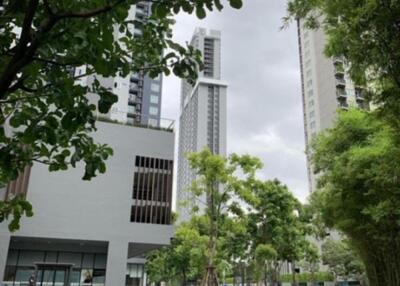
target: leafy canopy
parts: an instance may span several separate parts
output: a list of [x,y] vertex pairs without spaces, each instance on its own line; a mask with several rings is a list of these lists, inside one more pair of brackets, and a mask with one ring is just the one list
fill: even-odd
[[357,251],[364,263],[371,285],[399,285],[398,275],[400,267],[399,251],[400,241],[400,212],[399,208],[400,200],[400,191],[398,178],[400,177],[400,165],[397,158],[400,158],[400,148],[398,131],[375,114],[352,109],[340,113],[334,127],[318,136],[312,144],[313,153],[313,160],[316,171],[320,173],[319,190],[312,195],[312,202],[316,204],[315,210],[327,227],[338,229],[348,237],[350,244]]

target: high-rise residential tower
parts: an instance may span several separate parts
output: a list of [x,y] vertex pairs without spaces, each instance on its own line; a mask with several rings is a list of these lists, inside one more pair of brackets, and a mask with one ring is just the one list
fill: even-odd
[[[160,126],[161,99],[162,81],[162,74],[154,79],[142,73],[133,73],[126,77],[122,77],[118,76],[109,78],[105,78],[96,76],[103,86],[109,88],[112,92],[118,96],[118,101],[112,107],[107,117],[120,122],[137,125],[141,125]],[[131,7],[128,18],[140,22],[145,20],[151,13],[151,2],[145,2],[143,1]],[[130,25],[131,33],[136,37],[140,37],[142,33],[139,23]],[[94,79],[94,76],[80,78],[81,84],[91,84]],[[80,67],[75,70],[76,75],[80,75],[85,73],[85,67]],[[117,25],[114,29],[114,39],[121,37]]]
[[[182,81],[180,112],[179,144],[178,157],[178,175],[177,188],[178,212],[180,216],[180,220],[185,220],[189,218],[191,208],[196,202],[187,190],[195,178],[195,174],[191,170],[185,155],[191,152],[197,152],[207,147],[215,154],[226,155],[226,102],[227,84],[221,80],[221,32],[213,30],[208,31],[202,28],[197,28],[195,31],[191,41],[191,45],[200,50],[203,56],[204,70],[199,73],[199,77],[194,87],[185,81]],[[184,207],[179,204],[180,201],[185,201],[190,203]],[[199,209],[203,206],[198,205]]]
[[[308,145],[313,137],[319,132],[333,125],[336,114],[337,108],[347,109],[351,106],[367,109],[369,108],[368,102],[364,99],[362,87],[355,85],[351,80],[346,70],[345,62],[340,58],[329,58],[325,56],[324,51],[326,40],[326,36],[322,29],[312,30],[305,28],[302,19],[298,23],[298,35],[300,59],[302,87],[302,96],[304,116],[304,125],[306,145]],[[312,166],[309,153],[307,151],[307,168],[310,192],[314,191],[316,187],[316,179],[312,170]]]

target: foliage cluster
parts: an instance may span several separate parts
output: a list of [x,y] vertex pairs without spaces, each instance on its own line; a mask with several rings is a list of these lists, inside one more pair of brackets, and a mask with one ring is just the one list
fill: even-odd
[[[285,185],[281,184],[278,180],[260,181],[255,176],[256,172],[262,166],[259,160],[253,157],[246,155],[241,156],[234,154],[226,158],[213,154],[207,149],[198,153],[190,154],[188,158],[190,163],[198,178],[189,189],[197,201],[205,201],[204,212],[200,217],[194,211],[190,223],[184,223],[178,229],[192,228],[208,241],[204,255],[205,262],[200,269],[193,270],[190,278],[196,280],[202,278],[202,285],[216,285],[223,276],[238,275],[237,271],[244,267],[253,281],[261,281],[278,283],[280,270],[284,262],[290,261],[294,264],[304,258],[314,264],[319,255],[316,250],[305,237],[311,231],[302,214],[302,207],[300,203],[289,191]],[[158,262],[150,255],[148,263],[155,269]],[[157,275],[150,275],[153,282],[160,282]],[[169,249],[176,252],[174,244]],[[197,241],[191,245],[196,248]],[[179,275],[185,280],[189,277]],[[189,261],[184,266],[190,266]]]
[[346,235],[350,243],[364,262],[370,283],[370,285],[399,285],[400,253],[400,213],[398,207],[400,203],[400,192],[398,179],[400,175],[400,166],[398,160],[400,153],[399,134],[396,129],[374,113],[357,110],[350,110],[340,114],[334,127],[318,136],[313,143],[313,161],[317,172],[320,172],[319,190],[312,195],[312,202],[315,206],[316,214],[327,227],[337,229]]

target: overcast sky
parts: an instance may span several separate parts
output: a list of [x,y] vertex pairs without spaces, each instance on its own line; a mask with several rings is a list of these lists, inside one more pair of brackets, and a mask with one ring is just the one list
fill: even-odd
[[[293,23],[289,28],[281,31],[282,19],[285,14],[286,0],[245,0],[243,9],[237,10],[226,7],[223,11],[210,14],[203,20],[198,20],[193,16],[181,14],[176,17],[177,22],[174,31],[174,39],[183,44],[190,39],[196,26],[220,30],[222,34],[222,79],[228,82],[228,121],[227,139],[228,153],[235,152],[241,154],[246,153],[259,157],[265,165],[259,177],[266,179],[277,178],[287,185],[292,192],[303,202],[308,194],[302,112],[300,74],[296,27]],[[180,79],[170,76],[164,78],[162,110],[162,117],[178,121],[179,115]]]

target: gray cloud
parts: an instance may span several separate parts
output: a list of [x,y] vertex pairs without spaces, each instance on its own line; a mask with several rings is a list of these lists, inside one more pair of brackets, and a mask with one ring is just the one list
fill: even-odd
[[[247,0],[241,10],[227,8],[221,13],[210,13],[206,19],[201,21],[187,15],[177,15],[174,33],[175,40],[183,44],[190,39],[195,27],[200,26],[208,28],[222,30],[222,78],[228,82],[228,152],[248,153],[260,157],[265,166],[259,176],[266,178],[277,178],[284,182],[297,197],[304,201],[308,193],[306,169],[300,81],[300,77],[296,28],[294,24],[286,30],[281,31],[282,18],[285,14],[285,1],[269,0]],[[171,76],[164,78],[163,99],[163,116],[177,120],[179,115],[180,80]]]

